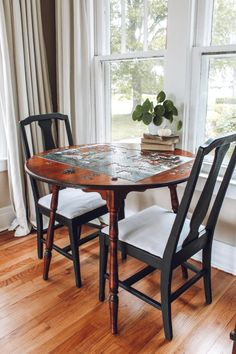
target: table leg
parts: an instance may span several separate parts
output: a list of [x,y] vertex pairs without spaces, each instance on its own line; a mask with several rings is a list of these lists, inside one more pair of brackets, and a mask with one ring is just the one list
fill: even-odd
[[58,198],[59,186],[53,185],[52,188],[52,195],[50,207],[50,214],[49,225],[47,230],[46,243],[46,247],[44,255],[44,263],[43,278],[44,280],[48,280],[48,275],[51,259],[51,254],[54,237],[54,229],[55,215],[57,208],[58,202]]
[[109,240],[110,240],[109,244],[110,250],[109,255],[110,253],[109,268],[109,284],[110,292],[109,297],[110,319],[112,334],[117,334],[118,330],[118,324],[117,326],[118,316],[118,270],[117,251],[118,229],[118,217],[119,209],[122,204],[123,199],[122,199],[118,192],[114,191],[109,191],[108,194],[107,204],[109,211],[110,216],[109,231]]

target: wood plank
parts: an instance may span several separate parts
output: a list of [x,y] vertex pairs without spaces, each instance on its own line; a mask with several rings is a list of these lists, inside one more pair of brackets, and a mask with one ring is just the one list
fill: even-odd
[[[236,319],[236,278],[214,268],[212,272],[213,300],[212,305],[205,305],[202,281],[196,284],[173,303],[173,322],[174,338],[170,343],[164,339],[161,312],[155,309],[123,290],[119,291],[120,304],[119,311],[119,334],[114,336],[110,333],[108,301],[99,304],[98,297],[98,262],[99,258],[98,239],[93,241],[81,247],[81,264],[83,283],[83,288],[77,289],[74,285],[74,278],[72,262],[53,251],[52,264],[49,281],[43,281],[42,277],[43,261],[36,258],[36,242],[35,235],[19,239],[13,237],[12,233],[5,233],[0,238],[0,254],[3,253],[0,266],[0,344],[2,353],[105,353],[149,353],[187,353],[231,354],[233,343],[229,338],[229,333],[234,327]],[[160,295],[160,278],[157,271],[137,284],[137,288],[158,299]],[[119,261],[120,278],[124,278],[142,267],[141,263],[128,257],[127,261]],[[59,243],[66,243],[68,239],[66,229],[60,229],[55,233]],[[177,269],[174,273],[174,287],[182,283],[181,270]]]

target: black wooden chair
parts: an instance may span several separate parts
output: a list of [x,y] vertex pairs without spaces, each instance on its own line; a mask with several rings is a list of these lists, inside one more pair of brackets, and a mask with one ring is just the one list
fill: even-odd
[[230,338],[233,342],[232,354],[236,354],[236,326],[235,324],[235,328],[232,332],[231,330],[230,337]]
[[[81,226],[107,213],[106,202],[101,198],[100,194],[94,192],[90,193],[86,193],[79,189],[69,188],[65,188],[59,191],[58,207],[55,218],[57,224],[56,228],[64,225],[68,227],[70,243],[68,246],[61,248],[54,243],[52,248],[73,261],[75,276],[76,286],[81,287],[80,261],[79,258],[79,247],[83,244],[93,239],[99,235],[100,228],[86,237],[80,238],[81,230]],[[58,113],[51,113],[40,115],[30,116],[20,122],[23,143],[26,159],[29,159],[35,152],[30,150],[29,139],[34,139],[31,133],[32,125],[37,123],[42,134],[43,146],[45,151],[58,147],[55,137],[54,130],[58,128],[58,121],[65,125],[69,145],[73,146],[73,140],[68,117]],[[51,194],[40,197],[38,182],[30,176],[30,179],[35,205],[37,228],[37,241],[38,257],[43,258],[43,244],[45,241],[44,235],[48,230],[43,228],[43,214],[49,217],[50,209]]]
[[[125,280],[119,282],[119,286],[162,311],[165,336],[168,340],[172,340],[171,303],[200,279],[203,277],[206,303],[212,303],[211,279],[211,253],[214,230],[226,191],[236,164],[236,146],[234,149],[218,191],[214,199],[212,197],[216,182],[226,153],[236,140],[236,133],[207,141],[204,145],[200,146],[177,214],[156,206],[153,206],[119,222],[119,245],[123,246],[128,254],[146,263],[147,267]],[[160,269],[161,275],[160,288],[161,302],[156,301],[134,288],[132,285],[156,269]],[[203,189],[190,219],[186,218],[205,156],[214,152],[214,159]],[[100,237],[100,285],[99,298],[102,302],[105,297],[105,280],[110,275],[106,273],[109,239],[107,235],[109,228],[105,228]],[[172,292],[172,271],[181,264],[186,267],[195,274],[176,290]],[[190,258],[202,249],[202,267],[197,267],[189,262]],[[213,200],[210,207],[211,198]]]

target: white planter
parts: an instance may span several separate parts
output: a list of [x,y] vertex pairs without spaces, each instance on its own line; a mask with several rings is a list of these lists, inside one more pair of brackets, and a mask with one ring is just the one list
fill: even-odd
[[148,126],[148,128],[149,134],[154,135],[158,135],[158,129],[161,128],[157,126],[151,122]]
[[165,120],[160,126],[156,126],[152,121],[148,126],[148,128],[149,134],[154,135],[159,135],[158,132],[158,130],[163,129],[170,129],[171,133],[171,134],[175,134],[176,132],[173,125],[172,124],[171,125],[169,121]]

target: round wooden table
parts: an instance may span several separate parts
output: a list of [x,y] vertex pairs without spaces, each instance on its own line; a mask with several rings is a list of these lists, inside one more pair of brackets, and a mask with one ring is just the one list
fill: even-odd
[[128,193],[132,191],[144,191],[151,188],[158,188],[167,186],[170,190],[171,197],[172,209],[176,212],[178,208],[178,200],[176,190],[177,184],[185,182],[188,178],[192,167],[193,158],[191,153],[177,149],[173,152],[141,151],[139,144],[96,144],[65,147],[58,149],[45,152],[34,156],[25,162],[26,172],[32,177],[52,185],[52,196],[50,210],[50,220],[47,233],[45,254],[44,255],[44,279],[48,279],[48,273],[50,262],[54,231],[55,213],[57,209],[58,194],[60,187],[68,187],[83,188],[84,192],[97,191],[107,203],[109,214],[109,232],[110,244],[109,281],[110,293],[109,298],[111,325],[112,333],[117,333],[118,329],[117,323],[118,307],[118,273],[117,250],[118,228],[118,213]]

